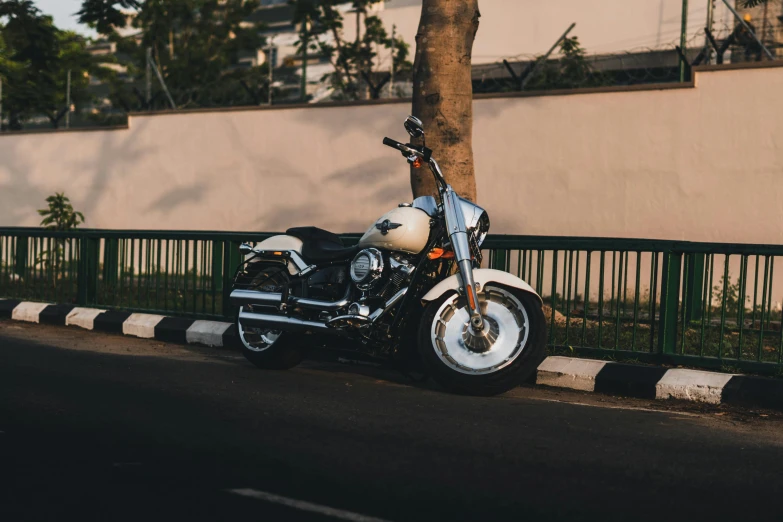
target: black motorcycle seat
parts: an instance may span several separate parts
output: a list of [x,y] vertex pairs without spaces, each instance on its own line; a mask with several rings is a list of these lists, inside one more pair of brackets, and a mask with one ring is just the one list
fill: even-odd
[[347,260],[355,255],[359,250],[359,246],[345,247],[340,238],[335,234],[319,228],[310,226],[311,227],[301,227],[291,228],[286,231],[286,234],[300,239],[303,243],[302,256],[307,262],[314,263],[318,263]]

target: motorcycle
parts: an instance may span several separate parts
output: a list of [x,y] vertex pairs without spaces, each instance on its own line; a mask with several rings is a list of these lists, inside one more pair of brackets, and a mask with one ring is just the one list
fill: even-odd
[[424,196],[402,204],[379,218],[354,246],[345,246],[337,235],[315,227],[292,228],[252,246],[244,243],[239,249],[245,260],[237,270],[230,296],[231,303],[239,308],[236,323],[245,358],[262,369],[288,369],[302,361],[306,349],[323,341],[353,344],[370,355],[394,360],[417,358],[428,374],[449,391],[473,395],[492,395],[508,391],[531,376],[545,356],[546,325],[541,298],[529,284],[506,272],[483,268],[481,246],[491,226],[486,210],[458,196],[445,179],[431,149],[426,147],[423,123],[411,115],[403,123],[409,135],[423,144],[402,143],[386,137],[382,143],[401,152],[410,165],[419,168],[427,164],[436,181],[439,198]]

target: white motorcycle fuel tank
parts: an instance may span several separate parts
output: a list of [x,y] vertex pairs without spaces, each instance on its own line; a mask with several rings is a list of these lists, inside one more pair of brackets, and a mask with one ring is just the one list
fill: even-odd
[[419,253],[426,247],[430,232],[430,216],[425,212],[417,208],[409,207],[399,207],[383,215],[365,233],[359,241],[359,246],[363,248],[372,247],[415,254]]

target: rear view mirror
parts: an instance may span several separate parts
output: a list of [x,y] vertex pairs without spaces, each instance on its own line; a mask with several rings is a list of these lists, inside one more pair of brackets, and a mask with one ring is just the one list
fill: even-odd
[[412,116],[408,116],[404,123],[404,126],[409,135],[413,138],[418,138],[423,136],[424,134],[423,124],[421,120],[411,115]]

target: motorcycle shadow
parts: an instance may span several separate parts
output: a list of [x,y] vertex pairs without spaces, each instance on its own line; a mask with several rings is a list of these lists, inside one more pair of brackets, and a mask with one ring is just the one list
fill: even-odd
[[421,370],[415,367],[402,367],[388,360],[374,358],[362,353],[347,351],[323,349],[311,351],[306,358],[297,368],[338,374],[342,373],[356,375],[387,382],[392,384],[432,390],[441,390],[433,380]]

